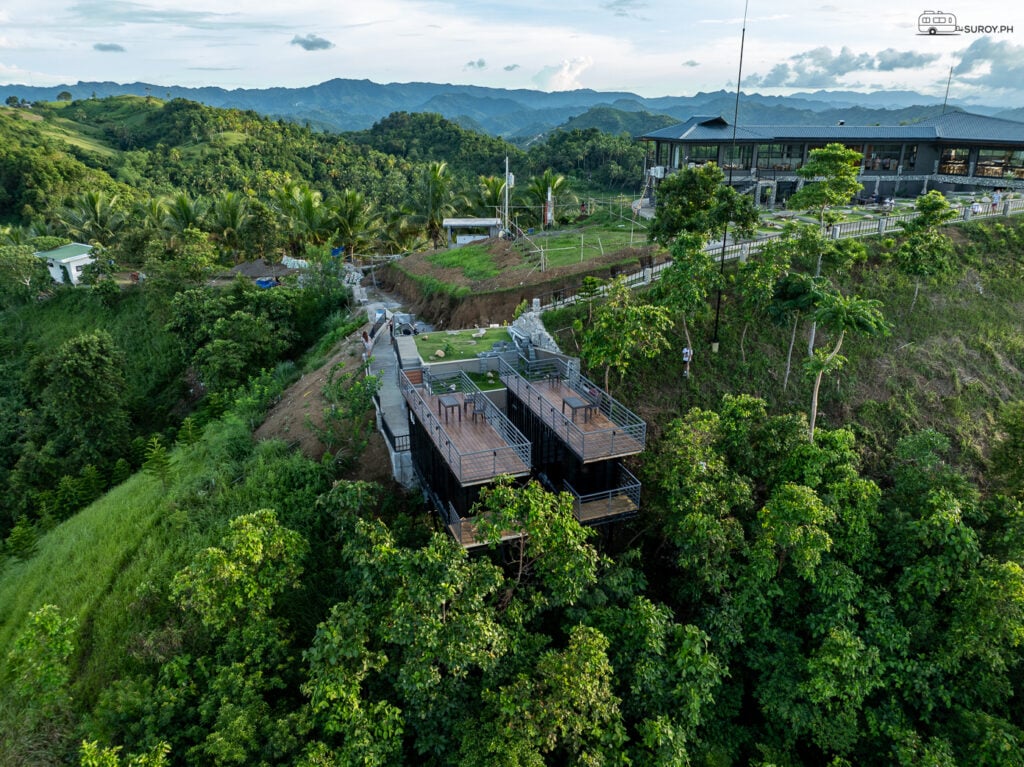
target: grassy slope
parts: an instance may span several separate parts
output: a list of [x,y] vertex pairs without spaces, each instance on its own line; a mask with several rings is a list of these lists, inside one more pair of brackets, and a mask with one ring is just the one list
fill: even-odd
[[106,600],[123,596],[119,582],[125,572],[137,570],[139,563],[155,553],[145,544],[162,514],[164,491],[158,482],[143,475],[136,475],[41,538],[36,556],[25,562],[9,564],[0,577],[0,657],[6,657],[28,614],[45,604],[56,604],[65,616],[76,616],[81,631],[87,631]]
[[[886,460],[897,439],[922,428],[935,428],[950,437],[966,468],[984,482],[984,463],[1000,403],[1024,397],[1024,233],[996,243],[985,256],[978,241],[987,224],[976,224],[971,235],[955,234],[964,273],[946,285],[923,286],[912,310],[914,282],[877,256],[844,278],[828,272],[844,292],[880,299],[893,332],[883,339],[846,338],[841,352],[849,361],[840,372],[826,376],[822,386],[818,426],[852,426],[868,464]],[[670,350],[652,362],[635,367],[625,381],[612,380],[612,391],[646,417],[655,436],[663,423],[695,406],[716,410],[725,393],[748,393],[764,398],[775,412],[808,412],[813,381],[804,373],[809,325],[802,325],[795,344],[788,391],[781,390],[791,329],[762,321],[745,325],[733,294],[725,292],[720,317],[720,353],[709,351],[714,325],[714,295],[707,313],[689,326],[696,353],[690,379],[683,378],[679,353],[683,345],[681,326]],[[549,330],[568,327],[567,311],[544,316]],[[571,335],[566,331],[559,336],[564,350],[576,353]],[[828,348],[835,340],[819,331],[817,348]],[[1024,221],[1009,230],[1024,232]]]
[[205,428],[202,439],[195,446],[171,450],[174,477],[167,488],[154,478],[140,472],[40,538],[37,554],[26,562],[10,563],[0,573],[0,658],[5,658],[29,614],[48,602],[57,605],[64,615],[78,618],[76,699],[90,700],[129,664],[126,654],[139,649],[129,647],[146,625],[148,614],[168,608],[165,590],[170,578],[189,561],[196,551],[214,541],[226,520],[218,516],[189,514],[187,498],[194,493],[202,495],[231,481],[236,465],[252,448],[251,425],[230,416]]
[[128,382],[129,405],[137,418],[148,428],[162,428],[163,418],[179,396],[178,380],[180,371],[179,352],[176,339],[162,327],[166,318],[157,315],[158,308],[140,291],[125,291],[116,309],[106,308],[94,297],[80,289],[58,290],[51,300],[16,307],[0,315],[12,355],[18,355],[26,367],[31,356],[54,351],[70,338],[101,329],[108,331],[126,357],[125,375]]

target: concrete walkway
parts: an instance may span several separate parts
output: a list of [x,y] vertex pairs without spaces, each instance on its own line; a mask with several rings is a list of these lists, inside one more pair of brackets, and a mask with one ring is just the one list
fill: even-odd
[[[405,403],[398,384],[398,359],[386,321],[375,336],[371,354],[369,373],[381,375],[381,384],[378,394],[378,430],[384,434],[391,455],[393,475],[397,481],[410,488],[417,484],[412,468],[411,455],[408,449],[409,424],[405,408]],[[380,310],[384,311],[388,319],[403,308],[398,301],[370,287],[366,307],[368,319],[372,324]],[[396,450],[396,446],[404,449]]]

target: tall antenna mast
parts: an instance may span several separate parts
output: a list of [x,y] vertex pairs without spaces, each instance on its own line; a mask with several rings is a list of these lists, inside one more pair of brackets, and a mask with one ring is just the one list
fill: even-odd
[[951,81],[952,76],[954,67],[951,64],[947,84],[943,105],[942,114],[945,114],[949,93]]
[[[745,44],[745,33],[749,0],[745,0],[742,28],[738,71],[732,130],[728,183],[732,187],[734,167],[736,163],[736,148],[738,113],[741,89],[743,56]],[[718,352],[719,337],[718,333],[722,293],[721,285],[717,291],[714,331],[712,343],[712,352]],[[720,260],[720,274],[724,274],[725,255],[728,233],[728,221],[726,221],[723,232]]]

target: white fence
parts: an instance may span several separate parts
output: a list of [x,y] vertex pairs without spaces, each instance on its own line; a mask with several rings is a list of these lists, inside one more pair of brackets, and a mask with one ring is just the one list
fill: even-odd
[[[913,212],[905,214],[883,216],[875,220],[840,222],[830,226],[828,235],[834,239],[842,239],[885,235],[903,230],[900,224],[914,219],[920,214]],[[782,236],[781,232],[761,236],[751,241],[721,244],[716,242],[705,247],[705,251],[724,261],[746,260],[752,253],[757,253],[764,244]],[[998,218],[1024,214],[1024,199],[1005,200],[996,210],[986,205],[979,211],[972,211],[970,206],[951,206],[958,214],[947,224],[959,224],[975,220]],[[670,261],[621,276],[630,287],[640,287],[658,279],[662,271],[670,266]],[[565,289],[540,297],[541,312],[573,304],[577,299],[576,291]]]

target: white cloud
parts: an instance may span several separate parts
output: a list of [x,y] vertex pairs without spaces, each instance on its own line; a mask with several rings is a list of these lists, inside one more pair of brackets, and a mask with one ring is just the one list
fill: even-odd
[[570,59],[564,59],[557,65],[543,67],[532,79],[542,90],[555,91],[562,91],[580,89],[585,87],[580,81],[580,76],[593,66],[593,61],[589,56]]
[[[449,82],[517,88],[622,90],[653,97],[734,88],[745,0],[691,0],[682,7],[676,0],[517,0],[376,0],[372,3],[329,3],[324,0],[249,0],[244,4],[212,0],[0,0],[0,47],[7,69],[0,69],[0,80],[61,83],[82,80],[143,80],[151,83],[235,87],[305,86],[336,77],[365,78],[378,82]],[[953,82],[966,92],[1002,88],[1004,106],[1024,104],[1024,77],[1017,62],[1024,61],[1024,6],[999,0],[972,0],[971,17],[1017,26],[1017,34],[989,40],[987,48],[967,35],[939,40],[917,35],[916,20],[921,9],[882,0],[861,0],[856,7],[777,0],[769,8],[750,3],[745,36],[744,87],[853,86],[867,81],[884,88],[907,87],[941,95],[950,66],[965,58]],[[92,48],[97,41],[126,48],[120,55],[105,55]]]
[[46,74],[27,70],[17,66],[9,66],[0,61],[0,82],[7,84],[19,84],[37,86],[48,86],[68,83],[75,81],[66,75],[54,74]]

